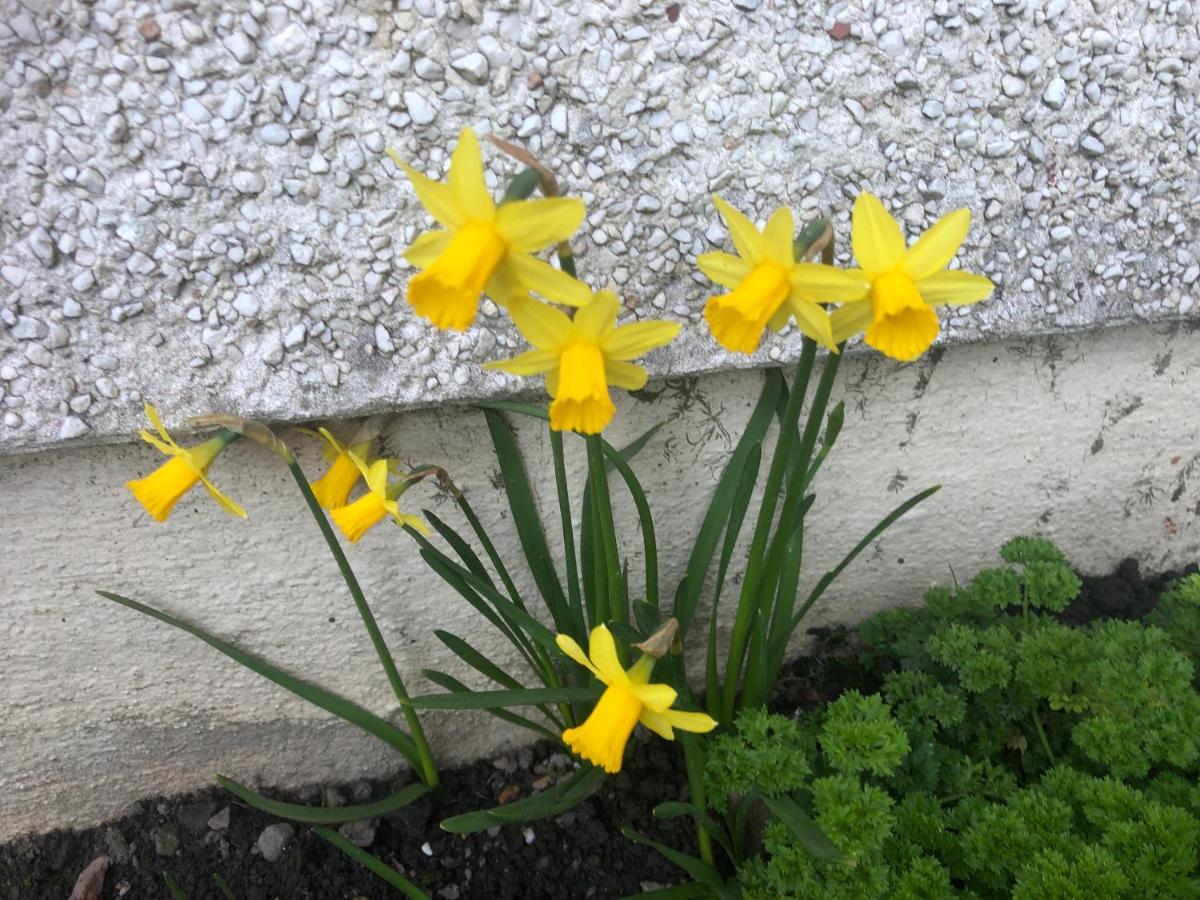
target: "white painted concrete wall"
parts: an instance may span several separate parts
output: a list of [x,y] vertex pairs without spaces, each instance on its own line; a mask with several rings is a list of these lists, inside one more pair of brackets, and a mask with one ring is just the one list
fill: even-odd
[[[213,469],[217,482],[251,511],[247,523],[227,518],[199,493],[159,527],[141,512],[121,484],[157,464],[156,452],[142,445],[122,444],[0,458],[0,839],[28,830],[97,822],[144,795],[200,787],[218,770],[247,781],[281,785],[386,772],[401,762],[382,746],[253,676],[197,641],[95,597],[93,588],[107,587],[164,607],[393,717],[397,714],[350,601],[283,465],[259,446],[238,444]],[[995,563],[998,544],[1017,533],[1040,532],[1056,540],[1083,571],[1105,571],[1130,554],[1153,570],[1183,564],[1200,555],[1200,334],[1180,323],[952,347],[910,367],[897,366],[872,354],[850,354],[839,381],[849,414],[838,449],[820,476],[805,583],[810,585],[877,517],[908,494],[937,481],[945,488],[866,553],[814,612],[813,623],[856,620],[888,604],[914,602],[927,585]],[[635,463],[656,511],[664,586],[669,597],[714,478],[760,387],[759,372],[737,372],[653,385],[654,403],[622,397],[611,438],[621,444],[663,418],[668,425]],[[413,690],[430,690],[417,673],[422,666],[451,666],[430,631],[448,627],[508,660],[507,648],[421,564],[409,539],[391,525],[372,532],[349,553]],[[503,554],[514,560],[520,552],[505,512],[480,414],[465,408],[442,407],[398,416],[391,435],[409,462],[440,462],[469,494]],[[521,738],[486,718],[429,716],[434,742],[444,764],[486,753]],[[545,435],[523,423],[521,434],[531,472],[549,473]],[[448,500],[429,487],[408,496],[457,522]],[[542,479],[538,496],[547,514],[553,513],[552,481]],[[315,447],[295,436],[314,475],[319,469]],[[625,528],[634,573],[641,538]],[[577,455],[571,467],[576,484],[583,478]]]

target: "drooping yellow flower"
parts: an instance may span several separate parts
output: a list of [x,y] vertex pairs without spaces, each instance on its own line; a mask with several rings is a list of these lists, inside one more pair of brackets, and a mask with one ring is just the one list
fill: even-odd
[[331,461],[330,467],[321,478],[309,484],[320,506],[327,510],[332,510],[345,506],[352,490],[362,474],[352,455],[364,460],[370,451],[373,441],[368,441],[351,446],[342,445],[327,429],[322,427],[317,430],[327,443],[325,454]]
[[783,206],[775,211],[761,234],[752,222],[718,196],[712,197],[728,228],[738,256],[716,251],[699,256],[696,263],[705,275],[731,292],[710,298],[705,308],[705,317],[716,340],[728,350],[750,354],[756,351],[767,327],[779,332],[792,317],[804,335],[837,352],[828,315],[819,304],[862,298],[865,286],[860,272],[857,276],[828,266],[795,261],[793,247],[795,228],[791,210]]
[[423,270],[409,280],[407,297],[414,310],[440,328],[465,330],[475,319],[480,295],[485,292],[502,305],[512,294],[533,291],[554,301],[579,306],[590,297],[588,289],[566,273],[531,255],[566,239],[578,229],[586,209],[580,198],[547,198],[509,202],[496,207],[485,183],[478,141],[472,130],[464,127],[452,156],[447,184],[433,181],[401,160],[394,151],[387,151],[408,176],[421,203],[443,229],[421,234],[406,252],[404,257]]
[[419,516],[400,512],[396,501],[411,486],[412,481],[404,479],[394,481],[389,478],[393,466],[387,459],[377,459],[369,463],[352,451],[347,454],[361,474],[369,490],[355,501],[331,510],[330,517],[351,543],[356,543],[369,529],[389,515],[398,525],[414,527],[426,535],[430,530]]
[[613,637],[603,624],[591,630],[587,655],[573,638],[559,633],[556,638],[557,646],[573,660],[586,668],[607,687],[588,718],[581,726],[564,730],[562,737],[571,750],[611,774],[619,773],[626,744],[638,721],[666,740],[674,740],[674,729],[697,733],[706,733],[716,727],[717,722],[705,713],[670,710],[677,697],[677,692],[667,684],[650,684],[649,679],[656,659],[646,653],[627,671],[621,666]]
[[646,385],[647,372],[629,361],[654,348],[669,343],[680,331],[680,324],[653,320],[616,327],[620,304],[614,292],[603,290],[594,294],[589,302],[576,311],[573,320],[560,311],[526,297],[510,299],[509,312],[517,328],[535,349],[508,360],[489,363],[485,366],[519,375],[545,374],[547,390],[552,399],[549,422],[553,430],[573,430],[587,434],[599,434],[616,413],[609,391],[609,385],[637,391]]
[[198,482],[202,482],[212,498],[229,513],[243,518],[247,516],[244,509],[217,489],[207,477],[207,469],[225,446],[237,437],[233,432],[224,431],[208,441],[189,448],[181,447],[167,432],[154,406],[147,403],[143,409],[159,436],[144,430],[138,431],[141,438],[168,456],[169,460],[145,478],[128,482],[126,486],[152,517],[159,522],[165,522],[177,501]]
[[870,287],[864,296],[836,310],[832,315],[834,339],[840,342],[865,328],[864,342],[888,356],[906,362],[917,358],[932,344],[940,329],[935,307],[946,305],[967,305],[985,299],[995,287],[987,277],[967,272],[946,269],[964,240],[970,224],[970,211],[964,207],[945,215],[908,248],[900,226],[875,196],[864,192],[857,197],[852,214],[852,244],[854,255]]

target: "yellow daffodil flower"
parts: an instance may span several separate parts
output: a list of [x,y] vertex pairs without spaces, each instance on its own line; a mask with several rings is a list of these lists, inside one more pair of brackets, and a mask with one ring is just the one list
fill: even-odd
[[368,492],[353,502],[331,510],[330,515],[333,521],[351,543],[355,543],[372,527],[390,515],[399,526],[412,526],[426,535],[430,530],[419,516],[400,512],[396,501],[412,484],[410,480],[390,481],[389,476],[393,467],[387,459],[377,459],[369,463],[351,450],[348,455],[361,474],[368,488]]
[[942,217],[908,249],[900,226],[875,196],[864,192],[857,197],[852,214],[852,245],[854,256],[870,286],[866,294],[832,313],[834,339],[840,342],[865,328],[864,342],[886,355],[905,362],[918,358],[932,343],[940,331],[936,307],[944,305],[967,305],[985,299],[995,287],[987,277],[967,272],[946,269],[964,240],[970,224],[970,211],[964,207]]
[[423,271],[409,280],[407,297],[416,312],[440,328],[465,330],[475,319],[480,295],[485,292],[502,305],[512,294],[533,291],[554,301],[570,305],[582,305],[590,296],[587,288],[565,273],[530,255],[565,240],[579,228],[586,209],[580,198],[547,198],[509,202],[496,207],[485,183],[478,141],[470,128],[463,129],[451,158],[448,183],[435,182],[402,161],[394,151],[387,151],[408,176],[421,203],[443,228],[420,235],[404,256]]
[[171,511],[180,498],[198,482],[202,482],[212,498],[230,514],[245,518],[247,514],[244,509],[217,489],[207,477],[208,468],[224,447],[237,437],[231,432],[223,431],[215,437],[201,444],[188,448],[181,447],[167,432],[154,406],[147,403],[143,409],[159,436],[144,430],[138,431],[141,438],[168,456],[169,460],[143,479],[127,482],[126,486],[151,516],[158,522],[166,521]]
[[366,458],[374,441],[368,441],[351,446],[342,445],[326,428],[319,428],[318,433],[328,442],[325,451],[326,458],[331,460],[330,467],[321,478],[309,484],[320,506],[327,510],[332,510],[345,506],[352,490],[362,474],[353,457]]
[[703,313],[715,338],[726,349],[747,354],[756,352],[766,327],[779,332],[792,316],[802,332],[824,346],[837,351],[828,315],[819,304],[862,298],[865,286],[860,272],[857,276],[828,266],[795,261],[793,247],[795,228],[791,210],[783,206],[774,212],[761,234],[751,221],[715,194],[713,199],[726,224],[738,255],[716,252],[700,255],[696,261],[703,274],[731,292],[710,298]]
[[646,653],[627,671],[621,666],[613,637],[603,624],[590,631],[589,654],[585,654],[577,642],[567,635],[559,634],[556,639],[557,646],[573,660],[586,668],[607,687],[588,718],[581,726],[564,730],[562,737],[571,750],[611,774],[619,773],[626,744],[638,721],[666,740],[674,740],[674,729],[704,734],[716,727],[717,722],[705,713],[670,710],[677,697],[677,692],[667,684],[650,684],[649,680],[656,658]]
[[508,310],[517,328],[535,349],[511,359],[486,364],[487,368],[499,369],[517,375],[545,374],[547,390],[552,399],[549,422],[553,430],[573,430],[587,434],[599,434],[616,413],[609,391],[609,384],[627,390],[640,390],[647,382],[646,370],[628,361],[652,349],[669,343],[680,331],[679,323],[648,321],[617,327],[616,320],[621,305],[613,292],[605,290],[595,293],[588,303],[575,312],[573,320],[559,310],[526,297],[511,299]]

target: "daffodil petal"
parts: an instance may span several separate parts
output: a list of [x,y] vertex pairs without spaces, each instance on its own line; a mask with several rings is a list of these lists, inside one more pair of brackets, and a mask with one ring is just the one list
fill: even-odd
[[615,360],[631,360],[653,349],[670,343],[678,334],[681,328],[680,323],[661,321],[635,322],[618,328],[603,341],[601,348],[607,358]]
[[591,301],[578,309],[573,318],[576,336],[581,339],[600,344],[613,331],[620,308],[620,302],[611,290],[603,290],[595,293]]
[[515,325],[528,342],[539,350],[558,351],[572,340],[574,332],[571,320],[561,311],[531,298],[514,298],[508,306],[508,311]]
[[570,635],[558,634],[556,638],[556,643],[560,650],[571,659],[580,665],[586,668],[598,679],[603,680],[600,672],[592,663],[578,643]]
[[605,360],[605,374],[607,382],[612,386],[629,391],[641,390],[646,385],[648,378],[647,371],[640,366],[630,363],[609,358]]
[[800,330],[818,343],[832,350],[836,348],[829,314],[821,307],[811,302],[803,300],[789,300],[787,305],[795,319]]
[[738,254],[751,265],[756,265],[766,254],[766,243],[754,224],[745,216],[721,198],[714,194],[713,201],[724,220]]
[[834,341],[839,344],[869,327],[873,320],[873,313],[872,306],[869,300],[850,303],[833,311],[830,317]]
[[903,270],[916,281],[925,279],[945,268],[952,260],[965,238],[970,224],[970,211],[965,207],[949,213],[937,221],[908,251],[903,260]]
[[790,266],[794,261],[793,241],[795,230],[793,214],[788,207],[780,207],[772,215],[768,221],[763,233],[763,238],[766,250],[766,256],[772,261],[782,266]]
[[653,712],[663,713],[675,702],[677,696],[676,690],[665,684],[646,684],[638,685],[634,684],[632,690],[645,707]]
[[791,310],[787,303],[784,303],[771,317],[768,321],[767,325],[773,332],[777,332],[781,331],[791,318],[792,314]]
[[422,517],[411,514],[401,513],[394,518],[401,527],[411,527],[424,535],[430,535],[431,532],[429,527],[425,522]]
[[495,217],[495,207],[486,184],[478,141],[474,133],[468,126],[461,130],[451,158],[448,181],[460,211],[466,220],[489,222]]
[[917,288],[924,302],[931,306],[950,305],[966,305],[978,302],[989,296],[994,289],[993,282],[984,276],[959,270],[937,272],[917,282]]
[[706,733],[713,730],[718,724],[713,718],[704,713],[672,710],[669,709],[663,712],[655,712],[646,707],[642,711],[638,719],[643,725],[665,739],[674,740],[673,729],[695,733]]
[[734,255],[722,252],[712,252],[698,256],[696,262],[702,273],[715,283],[730,290],[734,290],[750,272],[752,267],[750,263]]
[[244,519],[249,517],[247,512],[238,504],[222,492],[209,480],[203,472],[197,473],[209,494],[224,510],[233,515]]
[[408,249],[404,251],[404,258],[420,269],[428,268],[445,249],[449,244],[452,236],[451,232],[444,230],[434,230],[419,235]]
[[545,383],[547,393],[551,399],[557,398],[560,374],[559,369],[556,368],[547,373]]
[[898,223],[874,195],[865,192],[858,195],[853,208],[851,238],[854,255],[861,268],[870,274],[889,271],[899,265],[905,253],[905,239]]
[[614,639],[605,625],[597,625],[589,634],[589,658],[597,671],[601,680],[610,685],[628,683],[629,679],[619,660]]
[[503,371],[520,376],[530,376],[544,374],[557,366],[559,362],[559,351],[539,349],[530,351],[509,359],[485,363],[484,368]]
[[509,252],[502,263],[523,287],[541,295],[552,301],[572,306],[582,306],[588,303],[592,296],[591,289],[582,282],[544,261],[522,253]]
[[389,468],[388,460],[378,459],[371,462],[364,473],[364,479],[370,491],[382,499],[386,497]]
[[579,228],[585,214],[585,202],[579,198],[561,198],[557,197],[518,201],[502,204],[497,211],[495,223],[497,229],[515,252],[536,252],[569,238]]
[[182,455],[183,449],[172,440],[165,441],[143,429],[138,431],[140,438],[166,455],[171,456]]
[[163,444],[173,449],[163,451],[170,456],[173,450],[180,452],[183,448],[172,438],[162,422],[157,409],[151,404],[147,403],[143,405],[145,414],[161,438],[162,444],[146,439],[143,432],[143,439],[161,449]]
[[792,296],[819,303],[845,303],[865,299],[869,295],[871,283],[861,269],[842,269],[822,264],[802,262],[792,266],[789,274]]
[[454,193],[450,185],[434,181],[421,173],[407,163],[397,161],[411,182],[418,200],[430,215],[440,224],[452,230],[457,229],[465,223],[466,219],[459,207]]

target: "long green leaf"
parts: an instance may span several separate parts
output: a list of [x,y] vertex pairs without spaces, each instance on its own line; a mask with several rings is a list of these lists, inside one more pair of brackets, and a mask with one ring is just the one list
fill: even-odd
[[783,382],[781,374],[776,370],[769,370],[765,378],[762,393],[742,435],[720,477],[697,535],[685,569],[687,576],[676,591],[673,613],[680,624],[680,638],[685,635],[703,588],[719,537],[728,522],[731,505],[736,494],[749,456],[755,445],[760,445],[773,417],[776,404]]
[[254,807],[275,817],[310,824],[323,824],[332,825],[373,818],[391,813],[412,804],[430,791],[429,787],[421,783],[413,783],[391,796],[368,804],[342,807],[317,807],[288,803],[271,799],[260,794],[232,779],[217,774],[216,779],[219,784]]
[[583,687],[533,688],[516,690],[474,691],[467,693],[458,693],[423,695],[412,697],[410,701],[417,709],[488,709],[515,706],[534,706],[545,703],[568,702],[579,702],[598,699],[601,692],[598,685]]
[[421,760],[412,738],[387,721],[339,695],[290,674],[228,642],[214,636],[200,628],[159,610],[114,593],[97,591],[100,596],[163,622],[198,638],[235,661],[311,703],[339,717],[395,747],[420,772]]
[[499,412],[485,408],[484,412],[504,481],[505,490],[521,544],[529,569],[558,630],[566,633],[570,633],[570,609],[546,542],[543,527],[535,505],[529,479],[514,435],[507,422]]
[[711,896],[710,889],[702,883],[692,882],[634,894],[626,895],[620,900],[697,900],[697,898],[706,898]]
[[224,897],[228,900],[237,900],[236,896],[226,880],[218,873],[213,873],[213,879]]
[[794,835],[808,853],[815,858],[829,862],[844,862],[846,858],[796,802],[786,797],[762,797],[764,802],[774,816],[780,820]]
[[189,896],[182,890],[168,871],[164,871],[163,874],[164,881],[171,894],[173,900],[189,900]]
[[603,446],[606,458],[617,470],[625,482],[636,507],[643,536],[645,563],[645,591],[646,601],[656,607],[659,606],[657,547],[655,530],[650,506],[641,484],[623,455],[606,442]]
[[558,500],[565,561],[568,599],[575,631],[571,634],[578,640],[582,640],[587,631],[587,627],[579,578],[570,494],[565,463],[564,441],[561,432],[550,430],[550,439]]
[[597,790],[604,781],[603,769],[588,766],[541,793],[505,805],[455,816],[442,821],[439,827],[450,833],[475,833],[498,825],[513,824],[558,815],[573,808]]
[[653,848],[670,861],[716,893],[718,897],[729,898],[740,896],[740,892],[733,886],[727,885],[715,868],[697,858],[681,852],[639,833],[627,826],[621,829],[623,835],[636,843]]
[[456,655],[486,677],[508,689],[520,690],[526,687],[473,647],[470,643],[454,634],[435,628],[434,635]]
[[793,619],[790,631],[794,631],[808,611],[830,585],[853,561],[861,552],[873,542],[896,521],[917,505],[940,490],[941,485],[934,485],[902,503],[886,516],[859,541],[837,566],[824,574]]
[[[562,725],[544,706],[537,707],[560,730],[557,734],[533,720],[507,709],[495,708],[484,710],[491,716],[526,729],[554,743],[559,742]],[[435,670],[426,669],[422,672],[429,680],[451,692],[460,693],[473,693],[472,689],[446,673]]]
[[324,826],[317,826],[312,830],[317,835],[340,850],[357,863],[365,867],[413,900],[429,900],[428,895],[393,869],[371,854],[360,848],[336,831]]
[[468,542],[429,509],[423,509],[422,513],[438,533],[454,550],[468,570],[481,579],[494,586],[494,582],[478,556]]

